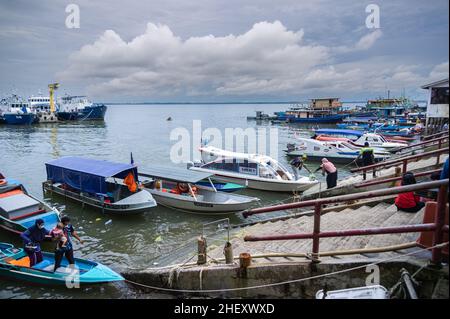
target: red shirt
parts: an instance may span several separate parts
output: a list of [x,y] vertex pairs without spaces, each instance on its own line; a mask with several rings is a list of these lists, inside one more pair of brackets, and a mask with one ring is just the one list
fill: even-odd
[[415,207],[420,200],[420,197],[414,194],[414,192],[406,192],[408,193],[403,193],[399,194],[395,200],[395,205],[400,208],[411,208]]

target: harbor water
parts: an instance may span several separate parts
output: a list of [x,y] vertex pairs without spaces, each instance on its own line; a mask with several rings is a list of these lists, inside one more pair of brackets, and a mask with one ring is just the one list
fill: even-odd
[[[247,116],[254,116],[256,110],[269,114],[286,109],[289,105],[266,104],[262,105],[252,104],[184,105],[110,105],[104,122],[72,122],[26,126],[14,126],[0,125],[0,170],[5,176],[19,180],[37,197],[43,198],[41,186],[46,177],[45,162],[63,156],[80,156],[129,163],[131,151],[137,165],[145,172],[145,167],[154,164],[175,165],[170,162],[170,150],[176,142],[170,140],[171,132],[178,127],[192,131],[193,120],[201,120],[203,130],[207,128],[216,128],[223,132],[227,128],[278,128],[278,160],[287,166],[288,161],[283,152],[288,142],[294,142],[296,135],[311,136],[311,126],[289,125],[273,125],[269,122],[246,121]],[[158,207],[146,213],[135,216],[117,216],[105,215],[100,211],[82,207],[76,203],[55,196],[44,198],[64,214],[70,215],[72,223],[84,240],[84,244],[75,243],[75,256],[98,261],[118,271],[130,268],[142,268],[167,264],[181,257],[194,254],[195,238],[203,232],[211,235],[210,244],[223,245],[226,233],[220,223],[204,228],[203,224],[213,222],[223,217],[190,214],[162,207]],[[39,287],[2,279],[0,283],[0,298],[130,298],[143,296],[125,283],[104,285],[78,289]],[[262,204],[267,204],[292,201],[291,195],[245,190],[243,194],[260,197]],[[22,244],[18,237],[0,229],[0,241],[14,243],[17,247]],[[229,216],[231,224],[239,224],[257,220],[258,216],[247,220],[238,214]],[[309,168],[314,171],[320,164],[316,162],[306,162]],[[341,178],[349,174],[343,167],[339,172]],[[316,177],[323,182],[323,177],[317,172]],[[51,251],[52,245],[43,247]],[[155,294],[144,297],[161,297]],[[185,168],[185,163],[176,165]]]

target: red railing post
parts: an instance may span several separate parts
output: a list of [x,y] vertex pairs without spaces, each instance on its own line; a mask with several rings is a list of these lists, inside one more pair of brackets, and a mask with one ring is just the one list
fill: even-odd
[[402,171],[404,175],[407,171],[408,160],[406,158],[403,162],[403,166]]
[[[445,216],[448,199],[447,194],[448,196],[448,184],[440,186],[437,202],[437,210],[435,222],[436,227],[433,238],[433,246],[441,244],[443,240],[443,236],[445,221]],[[432,253],[432,257],[431,262],[435,265],[440,265],[442,258],[442,246],[437,248],[433,248]]]
[[322,209],[322,205],[320,203],[316,203],[318,204],[315,204],[314,217],[313,239],[312,255],[312,259],[315,263],[319,261],[319,253],[320,233],[320,226]]
[[[440,154],[441,153],[437,154],[437,158],[436,165],[437,167],[440,163]],[[438,149],[441,149],[442,145],[442,141],[440,140],[439,139],[438,145]]]

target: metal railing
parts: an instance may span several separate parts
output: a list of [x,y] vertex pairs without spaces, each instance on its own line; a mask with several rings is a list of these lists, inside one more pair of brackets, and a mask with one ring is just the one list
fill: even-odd
[[[439,181],[429,182],[411,185],[384,189],[366,192],[320,199],[253,209],[243,213],[245,218],[252,215],[297,208],[310,207],[314,206],[314,221],[313,232],[309,233],[286,235],[253,236],[249,235],[244,238],[245,241],[262,241],[285,240],[312,239],[312,261],[318,261],[320,254],[319,248],[320,238],[338,237],[359,236],[386,234],[393,234],[417,232],[434,232],[433,241],[433,246],[439,245],[433,249],[431,262],[435,264],[440,264],[442,257],[442,246],[438,246],[443,242],[443,233],[448,232],[448,228],[445,224],[445,214],[448,201],[448,180],[441,180]],[[388,227],[334,231],[322,232],[320,227],[322,212],[322,206],[326,204],[331,204],[383,196],[432,189],[439,188],[439,192],[437,200],[437,215],[434,223],[411,225],[405,225]]]
[[352,173],[359,172],[363,171],[364,180],[366,175],[367,171],[373,170],[379,168],[385,168],[389,167],[394,166],[401,163],[402,165],[402,173],[406,173],[407,171],[408,162],[415,160],[417,160],[435,155],[436,157],[436,165],[440,165],[440,155],[447,153],[448,155],[449,149],[447,148],[443,148],[441,149],[435,150],[428,152],[423,153],[409,156],[391,160],[385,161],[375,164],[352,169],[350,170]]
[[447,136],[443,136],[436,138],[424,141],[399,148],[396,148],[395,151],[398,152],[408,149],[413,149],[420,146],[430,145],[438,145],[438,149],[441,149],[444,142],[446,139],[448,142],[449,137],[448,134]]
[[[355,188],[359,188],[377,185],[394,182],[399,181],[400,181],[404,178],[401,176],[397,176],[395,177],[389,178],[381,180],[374,180],[366,182],[362,182],[355,185]],[[434,170],[422,172],[419,172],[414,174],[415,177],[422,177],[431,175],[435,173],[442,172],[442,170],[441,169],[438,169]]]
[[423,137],[422,140],[426,140],[433,139],[439,137],[443,135],[447,135],[447,136],[449,135],[449,131],[447,130],[448,131],[444,131],[437,133],[429,135]]

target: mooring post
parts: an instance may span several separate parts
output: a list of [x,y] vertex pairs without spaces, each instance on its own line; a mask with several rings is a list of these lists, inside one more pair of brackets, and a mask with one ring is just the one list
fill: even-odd
[[[443,230],[445,223],[445,216],[447,207],[448,197],[447,198],[448,190],[448,184],[440,186],[437,202],[437,209],[435,223],[436,227],[433,238],[433,246],[441,244],[443,240]],[[432,258],[431,263],[437,266],[441,266],[442,254],[442,247],[435,247],[432,251]]]
[[200,265],[206,264],[207,260],[207,253],[206,255],[207,249],[207,244],[206,239],[203,235],[199,237],[197,241],[198,243],[198,255],[197,264]]
[[321,214],[322,208],[321,204],[317,203],[316,205],[315,203],[314,218],[313,241],[312,254],[312,261],[315,262],[319,262],[319,252],[320,232],[320,228]]

